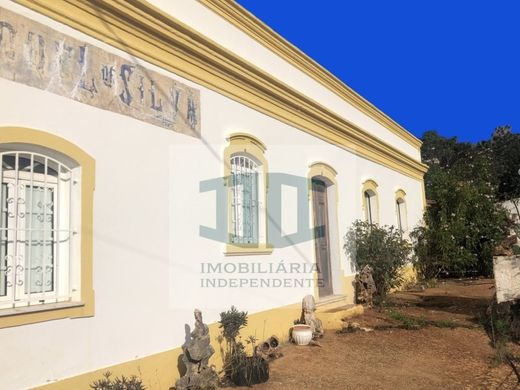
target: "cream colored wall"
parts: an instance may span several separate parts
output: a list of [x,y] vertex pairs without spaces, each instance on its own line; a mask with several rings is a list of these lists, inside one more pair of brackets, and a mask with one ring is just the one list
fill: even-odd
[[[338,171],[338,237],[342,237],[353,220],[362,217],[360,188],[365,179],[374,179],[379,184],[381,223],[395,224],[394,194],[399,187],[407,192],[409,226],[420,218],[422,207],[421,183],[326,143],[204,88],[200,88],[202,107],[202,141],[0,78],[0,126],[12,125],[44,130],[60,136],[77,145],[96,160],[96,188],[94,196],[94,286],[96,302],[95,316],[91,318],[53,321],[0,330],[0,344],[7,353],[0,355],[0,388],[25,388],[50,382],[176,348],[184,342],[184,324],[193,324],[193,307],[201,308],[208,323],[218,320],[218,313],[233,304],[252,313],[299,302],[304,295],[313,292],[313,288],[253,289],[203,289],[199,287],[200,263],[209,261],[263,263],[314,262],[314,247],[311,240],[286,248],[275,248],[272,254],[234,258],[223,256],[223,244],[199,237],[199,225],[212,226],[216,205],[211,195],[199,193],[199,181],[219,177],[224,170],[221,159],[228,135],[235,132],[248,132],[259,138],[267,147],[265,154],[271,172],[282,172],[307,178],[310,163],[321,160]],[[0,6],[22,13],[74,37],[87,41],[131,60],[127,55],[5,0],[0,0]],[[345,276],[351,275],[353,270],[341,251],[339,255]],[[196,87],[194,84],[145,63],[148,68],[158,71]],[[286,214],[286,218],[294,217],[294,212]]]
[[414,147],[365,114],[361,112],[319,83],[273,53],[236,27],[230,24],[196,0],[149,0],[150,3],[168,13],[257,66],[268,72],[297,90],[301,91],[328,108],[352,122],[420,161],[419,151]]

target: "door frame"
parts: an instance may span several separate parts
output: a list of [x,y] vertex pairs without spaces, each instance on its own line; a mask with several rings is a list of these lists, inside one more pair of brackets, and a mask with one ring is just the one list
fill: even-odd
[[[344,293],[344,271],[341,260],[338,221],[338,187],[336,178],[337,172],[328,164],[321,162],[315,162],[309,166],[308,181],[310,215],[310,220],[311,226],[314,226],[314,203],[312,187],[312,179],[323,181],[326,185],[327,193],[328,222],[329,228],[328,232],[329,246],[329,261],[331,273],[332,295],[339,295]],[[314,295],[317,301],[330,296],[320,296],[318,284],[318,274],[317,269],[314,272]],[[316,249],[316,244],[313,237],[313,249],[314,263],[316,266],[318,259]]]
[[[330,229],[329,216],[330,212],[329,203],[329,195],[330,189],[325,180],[320,176],[316,176],[311,179],[313,213],[313,225],[315,257],[316,270],[321,279],[317,279],[317,285],[319,296],[329,296],[334,295],[332,272]],[[324,225],[323,237],[316,237],[316,229]],[[324,207],[317,208],[316,205],[320,204],[322,199]],[[323,220],[323,224],[319,223],[320,219]]]

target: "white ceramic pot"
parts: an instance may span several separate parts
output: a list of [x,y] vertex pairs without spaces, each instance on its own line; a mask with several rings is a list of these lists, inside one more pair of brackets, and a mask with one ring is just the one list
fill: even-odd
[[299,345],[308,345],[312,339],[312,331],[310,326],[309,325],[301,324],[297,324],[299,325],[294,325],[292,329],[292,337],[296,344]]

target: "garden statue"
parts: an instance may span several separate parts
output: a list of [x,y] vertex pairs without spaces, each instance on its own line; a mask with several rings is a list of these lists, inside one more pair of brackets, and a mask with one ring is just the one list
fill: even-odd
[[373,270],[369,265],[365,265],[361,271],[356,275],[355,279],[357,299],[359,303],[365,304],[369,307],[373,307],[373,296],[377,293],[377,289],[372,275]]
[[313,339],[315,339],[323,336],[324,332],[321,320],[318,319],[315,314],[316,308],[314,297],[312,295],[308,295],[303,298],[302,303],[302,312],[300,320],[299,322],[310,326],[313,334]]
[[176,390],[190,390],[217,389],[218,376],[213,367],[208,366],[209,359],[214,353],[214,349],[210,344],[210,336],[208,326],[203,323],[201,310],[195,309],[194,313],[195,319],[194,329],[190,334],[190,338],[186,341],[182,347],[183,353],[182,360],[186,367],[186,374],[177,381],[175,387]]

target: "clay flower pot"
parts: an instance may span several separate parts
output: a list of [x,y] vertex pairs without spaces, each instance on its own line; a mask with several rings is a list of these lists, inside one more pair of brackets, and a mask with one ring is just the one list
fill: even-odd
[[299,345],[308,345],[312,339],[312,331],[310,326],[309,325],[301,324],[297,324],[299,325],[294,325],[292,329],[292,337],[296,344]]

